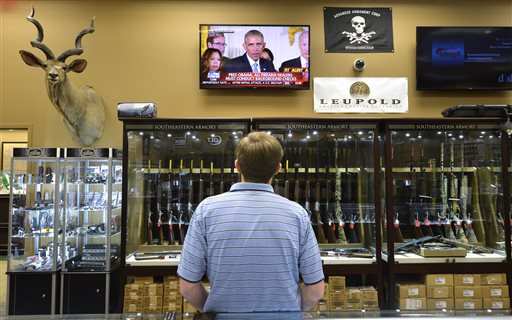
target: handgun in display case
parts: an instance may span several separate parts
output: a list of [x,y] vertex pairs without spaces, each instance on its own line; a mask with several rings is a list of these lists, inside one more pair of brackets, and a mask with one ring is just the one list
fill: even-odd
[[66,262],[62,271],[109,271],[119,263],[120,243],[122,184],[122,154],[120,150],[105,148],[101,149],[89,148],[67,148],[61,167],[64,187],[63,198],[65,213],[62,217],[63,228],[62,241],[68,250],[62,260]]
[[[7,268],[8,278],[8,313],[12,315],[19,314],[54,314],[58,305],[58,281],[57,272],[61,269],[62,261],[62,254],[66,249],[59,240],[59,235],[62,231],[61,218],[64,208],[61,200],[62,186],[60,182],[60,162],[63,155],[63,149],[55,148],[14,148],[11,169],[11,184]],[[35,281],[40,285],[35,289],[25,284]],[[18,191],[13,192],[15,184]]]

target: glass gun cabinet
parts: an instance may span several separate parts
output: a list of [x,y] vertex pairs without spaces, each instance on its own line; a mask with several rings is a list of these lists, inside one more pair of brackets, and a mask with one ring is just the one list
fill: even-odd
[[[62,253],[65,249],[59,239],[59,234],[63,231],[60,223],[63,210],[63,204],[61,200],[62,185],[60,181],[60,167],[63,150],[56,148],[14,148],[13,153],[11,171],[11,183],[8,254],[7,264],[8,282],[8,313],[12,315],[17,314],[54,314],[58,305],[58,280],[57,273],[60,269],[62,264]],[[18,192],[13,192],[14,188],[18,188]],[[35,288],[34,283],[40,284]]]
[[[465,273],[470,274],[486,272],[507,273],[509,268],[505,242],[506,227],[504,222],[509,220],[508,206],[503,206],[511,197],[505,194],[503,175],[509,164],[504,164],[504,152],[508,158],[507,140],[503,135],[501,127],[503,120],[488,118],[444,118],[417,120],[401,119],[386,123],[385,135],[386,207],[386,223],[384,230],[387,243],[384,247],[383,258],[388,264],[390,293],[389,301],[392,305],[395,300],[394,284],[412,274],[458,274]],[[485,263],[485,270],[480,269]]]
[[300,204],[308,213],[321,250],[324,272],[328,276],[348,275],[346,284],[352,286],[373,285],[382,293],[382,279],[380,269],[381,238],[380,219],[381,214],[380,189],[380,156],[378,123],[359,119],[288,119],[254,118],[251,125],[254,130],[266,132],[274,136],[281,142],[284,152],[281,170],[272,182],[275,192]]
[[[76,306],[82,306],[82,313],[94,311],[99,313],[106,312],[111,271],[119,264],[122,186],[122,165],[121,152],[113,149],[73,148],[64,149],[54,148],[18,148],[13,151],[11,189],[16,188],[16,192],[11,192],[9,231],[8,280],[9,314],[53,314],[57,312],[80,313]],[[72,287],[69,283],[76,283],[78,278],[88,278],[87,282],[81,283],[79,287]],[[94,302],[92,306],[83,304],[83,296],[88,296],[88,302]],[[95,279],[91,278],[90,273],[96,273]],[[90,296],[87,291],[94,291]]]
[[[63,188],[62,199],[64,210],[62,217],[62,225],[61,242],[66,249],[62,251],[61,261],[65,261],[61,271],[61,313],[108,313],[110,301],[110,286],[112,281],[117,282],[111,274],[120,264],[122,181],[122,151],[110,148],[67,148],[61,166],[61,172]],[[83,300],[87,299],[88,303],[84,305]]]
[[[136,119],[124,121],[124,170],[123,207],[123,255],[126,265],[142,267],[147,266],[177,266],[179,260],[177,255],[185,237],[190,219],[198,203],[206,197],[227,191],[238,178],[234,165],[234,152],[239,139],[249,131],[249,119]],[[159,270],[154,267],[153,272]]]

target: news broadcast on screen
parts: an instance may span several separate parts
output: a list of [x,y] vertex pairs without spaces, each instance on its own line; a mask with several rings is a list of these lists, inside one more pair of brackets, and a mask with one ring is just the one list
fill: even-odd
[[310,30],[309,25],[212,25],[202,24],[199,26],[200,36],[199,76],[201,89],[247,89],[256,88],[299,89],[310,89],[310,58],[309,54]]

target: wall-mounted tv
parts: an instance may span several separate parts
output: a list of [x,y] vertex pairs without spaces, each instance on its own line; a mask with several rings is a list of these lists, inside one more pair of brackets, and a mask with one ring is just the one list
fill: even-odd
[[289,89],[310,89],[310,45],[309,25],[235,25],[199,24],[200,37],[199,76],[201,89],[239,89],[266,88]]
[[512,90],[512,27],[417,27],[417,43],[416,66],[417,90]]

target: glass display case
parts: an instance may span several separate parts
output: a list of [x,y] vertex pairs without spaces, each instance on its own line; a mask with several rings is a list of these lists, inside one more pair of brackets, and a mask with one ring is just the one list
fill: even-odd
[[[508,196],[504,197],[503,162],[503,135],[501,127],[503,120],[488,118],[444,118],[415,120],[405,119],[391,121],[386,124],[386,203],[387,221],[393,221],[387,224],[386,246],[384,247],[383,260],[388,262],[390,288],[406,274],[449,273],[480,273],[485,262],[485,272],[507,273],[507,259],[503,245],[505,237],[504,218],[504,203]],[[394,301],[394,290],[391,291],[390,303]]]
[[281,142],[284,152],[281,171],[276,175],[272,183],[275,192],[300,204],[308,212],[321,252],[325,276],[346,276],[347,286],[374,286],[378,293],[379,305],[382,306],[382,276],[380,259],[381,249],[381,237],[380,220],[382,209],[380,200],[380,152],[378,122],[358,119],[290,119],[254,118],[251,125],[254,130],[266,132],[274,136]]
[[[117,273],[113,275],[114,270],[120,265],[122,181],[122,151],[110,148],[67,148],[61,166],[61,174],[63,182],[62,200],[65,212],[62,216],[62,225],[61,242],[64,248],[61,259],[64,263],[61,272],[61,305],[60,313],[66,314],[89,313],[108,313],[110,304],[118,301],[111,301],[111,286],[116,293],[118,286],[112,285],[119,282]],[[87,305],[83,303],[84,299],[88,301]]]
[[[60,182],[60,161],[64,150],[56,148],[14,148],[13,153],[11,171],[11,183],[9,227],[8,259],[7,259],[9,314],[53,314],[57,305],[57,272],[61,267],[62,262],[61,255],[63,249],[59,241],[59,234],[63,231],[60,223],[63,210],[63,204],[61,200],[62,186]],[[35,289],[31,284],[35,281],[41,285]]]
[[62,241],[65,248],[62,252],[61,260],[66,262],[61,270],[66,272],[93,271],[109,271],[119,264],[121,236],[122,168],[122,154],[120,150],[106,148],[102,149],[86,148],[68,148],[61,166],[63,181],[63,203],[64,207]]
[[[123,193],[127,196],[123,200],[122,239],[122,252],[127,267],[141,267],[146,266],[159,267],[177,266],[179,259],[178,254],[186,234],[190,219],[198,203],[206,197],[227,191],[232,183],[236,182],[238,178],[234,165],[234,151],[239,140],[249,129],[249,119],[134,119],[124,121],[124,131],[123,146],[124,150]],[[150,272],[158,272],[156,267]]]
[[284,120],[268,119],[253,119],[253,128],[259,131],[266,131],[279,139],[285,151],[281,170],[275,178],[273,184],[275,192],[302,205],[310,215],[317,241],[324,250],[325,255],[367,258],[374,257],[377,234],[381,231],[376,224],[377,214],[375,189],[376,177],[378,173],[375,169],[376,162],[375,155],[378,136],[376,123],[360,122],[332,119],[288,119]]

